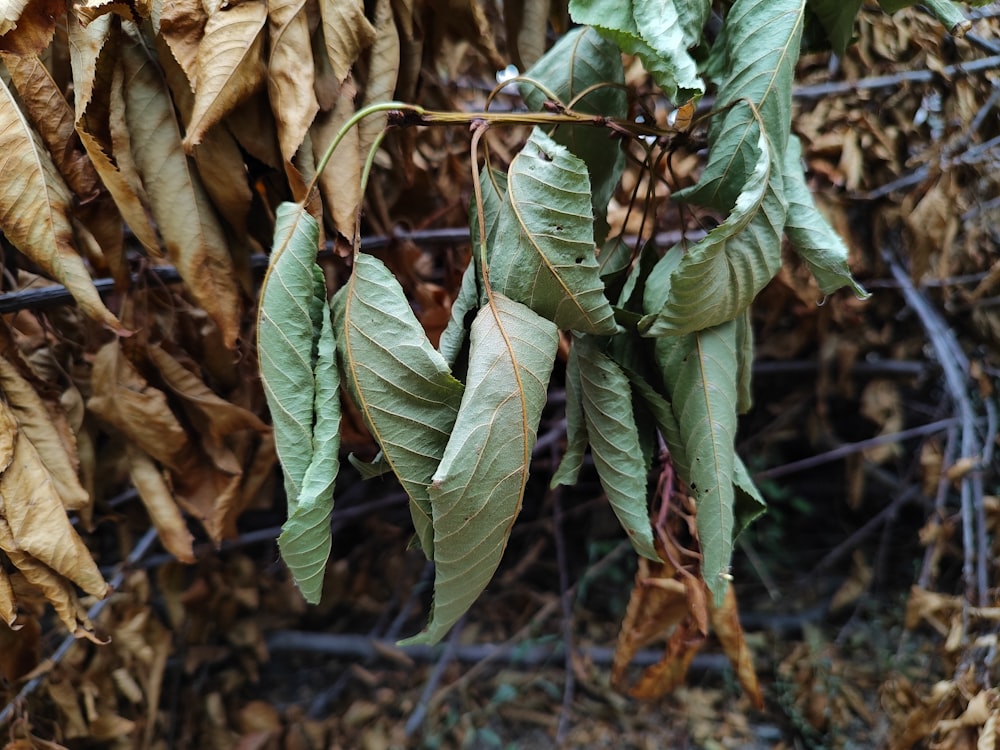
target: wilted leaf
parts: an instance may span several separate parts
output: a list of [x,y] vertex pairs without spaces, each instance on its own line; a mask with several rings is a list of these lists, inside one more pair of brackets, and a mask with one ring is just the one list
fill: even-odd
[[441,460],[458,413],[464,387],[451,374],[446,362],[430,343],[397,281],[379,259],[361,253],[355,259],[353,276],[335,297],[332,304],[340,364],[348,391],[361,413],[385,460],[396,474],[410,498],[412,515],[420,544],[429,559],[434,558],[434,536],[428,487]]
[[163,546],[180,561],[194,564],[193,537],[177,505],[172,492],[161,470],[150,457],[133,443],[129,441],[126,446],[130,478],[149,515],[151,521]]
[[320,13],[326,53],[338,82],[344,82],[352,66],[363,50],[371,45],[376,39],[376,30],[365,16],[363,0],[319,0]]
[[6,51],[21,55],[41,54],[49,45],[54,35],[57,21],[65,12],[65,4],[59,0],[5,0],[0,10],[0,51]]
[[89,316],[116,331],[124,331],[123,326],[105,306],[94,286],[83,260],[74,248],[74,238],[69,216],[72,198],[49,154],[23,115],[6,83],[0,78],[0,173],[4,175],[0,195],[0,228],[11,243],[71,292],[83,311]]
[[[398,80],[401,50],[399,36],[394,17],[392,0],[376,0],[375,11],[375,35],[368,58],[368,70],[362,107],[391,100]],[[358,125],[359,143],[359,152],[363,163],[376,139],[384,129],[387,115],[383,112],[367,117]]]
[[209,14],[198,49],[197,74],[193,84],[195,94],[194,107],[183,143],[188,152],[200,142],[205,133],[265,82],[266,69],[263,57],[264,29],[267,18],[267,4],[261,0],[245,0],[238,3],[222,3]]
[[[362,202],[361,179],[364,158],[360,150],[360,136],[357,128],[352,128],[345,136],[318,179],[320,189],[327,212],[328,221],[332,219],[333,227],[343,236],[353,239],[356,219]],[[332,142],[338,131],[355,113],[354,96],[356,92],[352,82],[348,81],[343,87],[333,109],[325,113],[321,112],[312,124],[310,136],[313,141],[324,146]],[[313,156],[317,161],[322,157],[320,153]]]
[[[623,118],[627,116],[627,100],[621,56],[614,44],[600,36],[593,28],[583,27],[569,32],[524,75],[543,84],[565,104],[572,103],[575,111]],[[606,212],[624,168],[625,160],[624,151],[608,139],[608,134],[603,129],[580,125],[560,125],[549,132],[553,140],[565,146],[586,164],[591,184],[591,201],[595,223],[595,241],[602,244],[607,233]],[[541,111],[547,97],[536,87],[526,83],[521,85],[522,96],[529,108]],[[585,95],[577,102],[572,101],[586,91]],[[587,90],[600,83],[599,89]]]
[[290,512],[278,539],[279,549],[306,601],[315,604],[320,602],[324,575],[332,544],[330,517],[334,505],[333,490],[339,467],[340,427],[340,378],[337,362],[337,345],[330,308],[324,303],[321,311],[322,321],[317,346],[313,391],[315,420],[310,441],[311,456],[301,483],[301,491],[294,503],[290,502]]
[[737,324],[733,321],[716,327],[677,338],[659,339],[656,344],[657,359],[670,394],[680,433],[680,441],[685,446],[690,475],[683,476],[697,505],[697,525],[703,553],[702,574],[716,601],[722,603],[728,584],[727,578],[732,551],[734,531],[734,492],[736,413]]
[[631,0],[627,3],[616,0],[571,0],[569,4],[570,14],[576,22],[593,26],[616,43],[625,53],[638,56],[657,84],[671,101],[686,101],[703,93],[705,88],[698,74],[697,65],[687,50],[700,39],[700,32],[710,8],[708,3],[670,0]]
[[318,334],[324,317],[325,289],[322,272],[314,262],[318,248],[319,226],[300,204],[283,203],[277,209],[270,265],[261,290],[257,325],[258,349],[262,381],[273,424],[277,451],[283,470],[287,499],[292,505],[302,492],[302,483],[312,458],[312,443],[315,403],[314,369]]
[[664,655],[659,663],[646,669],[630,692],[632,697],[642,700],[653,700],[671,692],[683,683],[694,657],[700,649],[706,637],[699,629],[693,618],[687,618],[676,628],[668,640]]
[[494,292],[489,305],[482,308],[472,326],[468,377],[458,417],[430,490],[434,530],[434,559],[436,568],[432,614],[427,628],[408,642],[436,643],[471,605],[486,586],[500,562],[513,523],[520,510],[537,429],[558,344],[557,327],[524,306]]
[[828,42],[833,51],[839,55],[843,55],[852,38],[856,17],[862,5],[862,0],[807,0],[807,7],[818,19]]
[[571,486],[577,482],[584,461],[586,449],[589,443],[586,422],[584,416],[583,389],[580,370],[581,366],[579,348],[574,344],[571,348],[567,361],[565,375],[566,423],[566,448],[558,468],[553,474],[550,484],[552,488],[561,485]]
[[[103,597],[109,589],[88,550],[71,525],[50,475],[30,441],[21,434],[15,441],[13,459],[0,478],[0,501],[3,505],[2,516],[9,528],[17,549],[41,562],[95,596]],[[0,402],[0,410],[7,411],[8,407]]]
[[724,601],[721,606],[716,607],[709,603],[709,611],[712,627],[737,676],[738,681],[756,709],[760,712],[764,707],[764,701],[754,667],[752,654],[747,646],[739,616],[734,588],[729,587],[726,592]]
[[208,18],[204,3],[199,0],[173,0],[161,4],[159,35],[165,42],[173,56],[184,72],[190,84],[192,92],[198,69],[198,50]]
[[241,314],[240,296],[233,264],[222,227],[214,213],[199,179],[181,146],[180,131],[166,85],[154,60],[150,58],[144,45],[136,36],[130,36],[121,48],[123,66],[128,85],[124,87],[126,115],[134,160],[149,198],[151,209],[170,256],[195,300],[208,313],[219,328],[226,346],[231,349],[236,346]]
[[[8,627],[12,629],[17,619],[17,608],[14,591],[8,575],[1,567],[0,570],[0,618]],[[9,654],[5,654],[3,658],[9,658]],[[1,669],[0,673],[4,673]]]
[[806,184],[801,163],[801,142],[793,134],[789,139],[784,161],[784,191],[788,204],[788,210],[785,232],[811,270],[824,294],[829,294],[844,286],[850,286],[858,298],[866,298],[870,295],[853,279],[847,263],[848,251],[843,241],[818,210]]
[[782,193],[782,174],[766,136],[760,132],[755,170],[749,177],[730,214],[725,221],[682,255],[679,246],[667,252],[647,279],[643,306],[646,314],[640,322],[640,330],[644,336],[682,335],[733,320],[746,310],[758,292],[776,275],[781,263],[781,234],[785,222],[786,206]]
[[595,252],[589,178],[583,162],[536,128],[523,149],[514,159],[509,170],[506,193],[497,219],[496,234],[490,244],[489,261],[491,287],[509,297],[526,305],[561,328],[599,334],[615,333],[616,326],[610,304],[604,296]]
[[584,336],[575,340],[574,349],[579,348],[579,372],[583,411],[592,454],[601,482],[612,508],[636,551],[651,560],[659,560],[653,545],[651,526],[648,518],[646,469],[640,444],[639,432],[632,409],[632,395],[628,379],[616,363],[600,350],[593,338]]
[[63,414],[61,429],[57,427],[49,410],[33,388],[5,358],[0,358],[0,388],[20,428],[22,438],[31,442],[50,476],[56,491],[66,509],[79,510],[90,505],[92,499],[81,484],[77,473],[79,462],[76,452],[75,438],[66,423]]
[[522,72],[533,65],[545,52],[550,4],[550,0],[505,0],[503,4],[508,44],[508,50],[515,65]]
[[270,56],[267,67],[267,88],[278,131],[278,137],[283,158],[290,162],[319,110],[319,104],[314,90],[315,70],[312,55],[304,55],[303,50],[310,50],[310,32],[306,9],[306,0],[271,0],[267,9],[270,40]]
[[463,276],[458,295],[452,304],[449,320],[440,337],[438,348],[446,363],[451,367],[455,366],[467,335],[466,315],[479,307],[479,292],[475,268],[477,264],[472,262],[467,266]]

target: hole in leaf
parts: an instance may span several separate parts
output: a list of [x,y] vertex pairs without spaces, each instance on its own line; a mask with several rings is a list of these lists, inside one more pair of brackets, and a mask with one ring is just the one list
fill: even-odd
[[575,261],[576,264],[582,264],[584,260],[584,257],[581,256],[576,258]]

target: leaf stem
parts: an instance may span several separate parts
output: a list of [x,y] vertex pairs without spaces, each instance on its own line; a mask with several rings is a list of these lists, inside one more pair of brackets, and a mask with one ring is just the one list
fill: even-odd
[[[361,186],[360,195],[363,197],[366,191],[368,182],[373,164],[380,146],[386,135],[387,131],[384,128],[375,138],[369,150],[363,169],[361,177]],[[355,228],[353,240],[353,249],[355,258],[360,251],[361,223],[361,208],[359,205],[356,217]]]

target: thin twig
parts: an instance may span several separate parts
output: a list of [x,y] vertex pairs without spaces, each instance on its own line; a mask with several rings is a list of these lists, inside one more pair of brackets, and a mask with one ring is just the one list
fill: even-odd
[[[12,717],[17,706],[33,694],[45,681],[52,668],[59,664],[78,640],[74,635],[68,634],[47,661],[49,668],[29,680],[12,700],[0,712],[0,727],[4,726]],[[112,591],[118,590],[122,585],[128,572],[134,568],[144,557],[157,539],[156,527],[150,527],[141,538],[110,581],[109,585]],[[94,621],[111,602],[111,595],[93,604],[87,612],[88,619]]]
[[[569,574],[565,540],[563,532],[562,496],[561,485],[552,490],[555,550],[559,575],[560,601],[562,612],[562,627],[565,650],[564,661],[564,684],[562,702],[556,736],[556,746],[562,747],[568,735],[575,688],[575,673],[573,667],[574,640],[573,635],[572,596],[569,592]],[[557,448],[553,447],[553,466],[559,460]]]
[[459,637],[467,618],[463,615],[453,627],[451,634],[444,649],[440,654],[421,694],[419,701],[410,715],[405,725],[405,733],[407,737],[412,737],[423,724],[433,697],[448,665],[455,659],[459,651]]
[[[946,389],[959,414],[961,434],[961,458],[980,460],[981,447],[976,430],[976,417],[967,388],[969,365],[968,360],[953,334],[937,311],[914,286],[907,273],[900,264],[887,250],[882,254],[894,278],[898,281],[907,304],[918,316],[936,353],[943,370]],[[981,516],[976,507],[983,504],[980,483],[973,482],[971,474],[980,473],[978,468],[960,479],[960,492],[963,539],[963,578],[966,588],[967,604],[986,605],[986,581],[978,578],[976,571],[985,568],[985,562],[977,563],[977,556],[986,556],[987,550],[976,543],[980,536],[976,531],[977,518]],[[963,620],[967,621],[968,614],[963,608]]]

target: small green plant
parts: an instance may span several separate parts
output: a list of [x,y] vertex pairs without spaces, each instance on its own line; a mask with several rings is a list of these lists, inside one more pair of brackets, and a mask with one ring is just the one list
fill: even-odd
[[[846,46],[860,3],[782,0],[727,2],[719,35],[708,36],[709,2],[572,1],[568,9],[582,27],[569,32],[518,81],[530,113],[441,113],[401,103],[380,104],[357,113],[340,135],[368,116],[387,111],[388,127],[469,126],[475,199],[469,210],[474,252],[438,350],[431,346],[392,272],[355,244],[353,275],[327,305],[322,275],[314,262],[320,229],[302,203],[280,206],[271,262],[261,295],[258,329],[261,366],[289,500],[289,518],[278,544],[307,600],[317,601],[330,545],[329,517],[338,462],[339,390],[343,386],[382,450],[373,465],[352,461],[366,476],[392,470],[407,490],[418,544],[435,566],[434,602],[429,624],[412,642],[436,643],[475,601],[497,568],[522,502],[536,434],[562,330],[573,340],[566,368],[568,444],[553,483],[573,484],[589,447],[607,497],[638,555],[657,558],[647,510],[646,478],[659,434],[696,503],[704,579],[718,602],[727,590],[734,535],[764,504],[733,446],[738,414],[749,408],[752,347],[748,306],[780,269],[782,236],[789,237],[827,295],[844,286],[864,295],[847,268],[845,247],[816,209],[804,181],[800,144],[790,131],[793,74],[807,23],[835,48]],[[673,201],[725,217],[703,240],[664,249],[608,235],[607,208],[625,166],[623,141],[643,154],[648,169],[665,159],[689,133],[629,118],[621,57],[622,51],[639,56],[665,96],[677,105],[691,104],[712,87],[716,99],[707,123],[708,158],[697,184],[673,194]],[[505,173],[490,158],[486,131],[516,123],[535,126]]]

